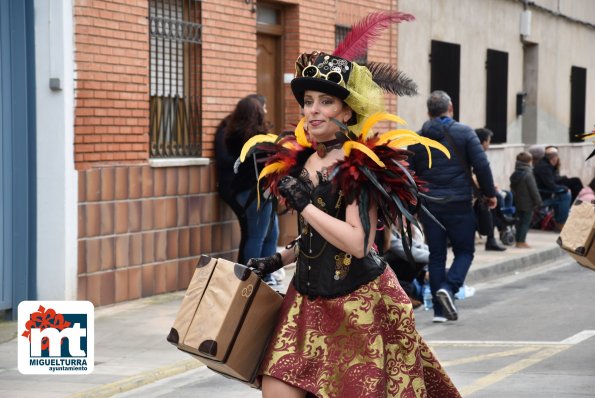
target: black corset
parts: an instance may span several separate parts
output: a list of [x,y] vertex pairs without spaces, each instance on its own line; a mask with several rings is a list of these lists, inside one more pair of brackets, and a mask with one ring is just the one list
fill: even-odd
[[[329,243],[310,226],[300,214],[298,221],[300,231],[299,250],[293,284],[297,291],[312,298],[317,297],[338,297],[352,292],[381,275],[387,264],[379,257],[375,250],[371,250],[365,258],[358,259],[340,250]],[[332,183],[326,180],[324,175],[319,173],[319,185],[312,189],[311,200],[312,204],[334,217],[345,221],[346,202],[342,192],[337,189]],[[302,173],[299,178],[312,185],[306,174]]]

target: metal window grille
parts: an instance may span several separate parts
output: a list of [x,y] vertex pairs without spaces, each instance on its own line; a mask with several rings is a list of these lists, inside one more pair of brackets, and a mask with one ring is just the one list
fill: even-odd
[[150,70],[150,157],[182,157],[199,156],[201,152],[201,109],[200,105],[201,93],[201,13],[200,0],[149,0]]
[[[339,44],[351,30],[351,27],[347,26],[340,25],[336,25],[335,28],[335,46],[336,48]],[[352,60],[361,65],[363,65],[367,64],[367,50],[365,54],[365,55],[361,57]]]

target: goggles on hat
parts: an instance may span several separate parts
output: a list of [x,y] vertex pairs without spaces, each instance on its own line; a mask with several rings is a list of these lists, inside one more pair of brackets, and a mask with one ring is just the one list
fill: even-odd
[[342,74],[338,71],[334,70],[329,71],[327,74],[323,74],[316,65],[309,65],[303,69],[302,73],[302,77],[317,78],[323,78],[344,87],[345,85]]

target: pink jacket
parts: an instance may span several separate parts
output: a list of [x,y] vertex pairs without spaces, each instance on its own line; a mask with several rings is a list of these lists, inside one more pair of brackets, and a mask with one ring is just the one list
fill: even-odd
[[579,193],[577,197],[577,199],[582,201],[585,202],[590,202],[595,201],[595,192],[589,187],[584,187]]

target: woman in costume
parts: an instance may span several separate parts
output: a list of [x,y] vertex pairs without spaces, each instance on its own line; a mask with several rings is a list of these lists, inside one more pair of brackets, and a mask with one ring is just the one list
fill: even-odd
[[447,398],[461,396],[416,330],[411,302],[400,286],[394,273],[378,255],[373,245],[378,218],[389,225],[396,221],[404,237],[408,231],[401,221],[403,214],[409,222],[415,222],[412,213],[420,207],[418,185],[406,168],[407,151],[400,148],[417,142],[447,152],[445,148],[408,130],[394,130],[380,135],[371,133],[371,127],[381,119],[402,123],[398,116],[382,113],[383,89],[392,93],[409,94],[416,92],[415,85],[387,64],[359,65],[352,61],[376,34],[391,23],[413,19],[410,15],[399,13],[376,13],[369,16],[356,26],[332,55],[323,53],[301,54],[296,63],[296,77],[291,84],[292,90],[304,113],[294,136],[279,137],[271,135],[256,136],[244,146],[240,160],[255,152],[270,154],[258,180],[261,191],[269,190],[298,212],[300,234],[294,245],[271,257],[250,259],[247,265],[261,273],[271,272],[295,261],[296,273],[286,294],[277,325],[261,366],[263,397],[434,397]]

